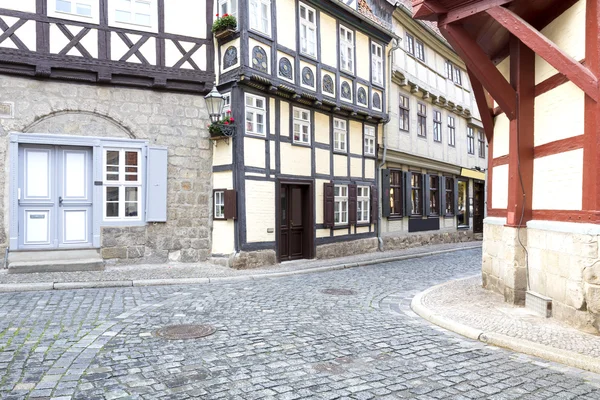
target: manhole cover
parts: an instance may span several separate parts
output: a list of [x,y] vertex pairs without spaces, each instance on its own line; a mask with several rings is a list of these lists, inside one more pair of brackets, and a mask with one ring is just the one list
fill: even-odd
[[207,325],[189,325],[175,325],[162,328],[155,331],[154,334],[159,337],[172,340],[193,339],[205,337],[211,335],[217,331],[213,326]]
[[346,289],[332,288],[330,289],[325,289],[320,292],[324,294],[335,295],[355,295],[357,291]]

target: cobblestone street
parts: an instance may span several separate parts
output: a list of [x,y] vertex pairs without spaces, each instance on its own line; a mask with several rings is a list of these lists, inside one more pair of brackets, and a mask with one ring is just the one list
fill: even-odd
[[[600,399],[600,376],[557,364],[495,348],[464,338],[431,325],[414,314],[409,307],[412,296],[428,287],[453,279],[476,274],[480,269],[481,250],[476,249],[360,268],[263,280],[205,285],[121,288],[0,294],[0,399],[46,398],[50,399],[191,398],[214,399],[335,399],[339,398],[496,399]],[[210,324],[218,330],[212,336],[192,340],[166,340],[152,334],[158,329],[173,324]],[[346,289],[350,295],[326,294],[325,289]]]

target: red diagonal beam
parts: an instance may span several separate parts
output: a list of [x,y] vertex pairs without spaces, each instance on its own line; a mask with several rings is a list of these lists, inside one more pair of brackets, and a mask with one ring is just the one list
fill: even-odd
[[494,123],[492,115],[493,111],[493,104],[489,103],[485,92],[481,84],[470,70],[467,70],[479,112],[481,116],[482,122],[484,127],[484,131],[488,141],[488,143],[492,141],[493,132],[494,128]]
[[413,0],[412,4],[413,10],[413,18],[416,19],[429,20],[436,21],[438,15],[448,11],[442,7],[434,0]]
[[564,75],[596,102],[598,102],[599,95],[598,90],[598,80],[588,69],[571,57],[538,31],[520,17],[508,9],[501,7],[494,7],[486,11],[489,15],[525,44],[538,55]]
[[475,77],[491,95],[505,113],[510,120],[515,119],[516,109],[516,92],[513,88],[483,51],[462,26],[450,24],[439,28],[441,32],[465,63],[471,72]]
[[495,7],[503,5],[510,3],[515,0],[484,0],[478,2],[469,4],[459,7],[453,9],[448,12],[445,17],[439,19],[439,25],[443,25],[461,20],[462,19],[484,12],[489,9]]

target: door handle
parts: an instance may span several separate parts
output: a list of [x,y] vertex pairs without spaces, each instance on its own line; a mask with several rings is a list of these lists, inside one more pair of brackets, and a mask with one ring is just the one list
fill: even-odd
[[62,207],[63,199],[60,195],[59,198],[59,206]]

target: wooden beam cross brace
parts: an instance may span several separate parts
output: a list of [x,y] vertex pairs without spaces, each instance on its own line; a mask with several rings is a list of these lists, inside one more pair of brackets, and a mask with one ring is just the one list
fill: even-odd
[[515,0],[486,0],[482,1],[468,4],[449,10],[445,16],[439,19],[439,25],[445,25],[451,23],[456,22],[463,19],[486,11],[491,8],[496,7],[510,3]]
[[494,127],[493,112],[493,103],[490,103],[483,87],[472,72],[469,69],[467,70],[476,101],[484,128],[484,131],[489,144],[492,140]]

